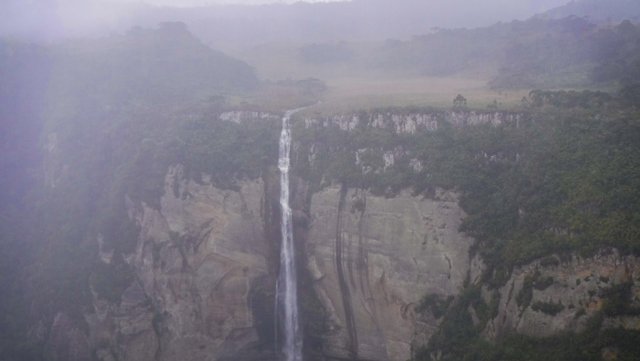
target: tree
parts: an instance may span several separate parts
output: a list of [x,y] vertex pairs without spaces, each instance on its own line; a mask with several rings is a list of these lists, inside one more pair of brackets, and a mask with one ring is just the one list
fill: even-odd
[[467,99],[460,94],[459,94],[454,98],[453,103],[454,110],[455,109],[465,108],[467,105]]

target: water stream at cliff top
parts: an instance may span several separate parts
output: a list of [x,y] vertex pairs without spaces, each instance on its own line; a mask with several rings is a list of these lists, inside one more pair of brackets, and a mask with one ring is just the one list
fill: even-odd
[[289,179],[291,136],[290,118],[293,114],[301,109],[287,111],[282,119],[282,127],[279,145],[279,159],[278,163],[280,175],[281,232],[282,236],[280,256],[280,270],[276,288],[276,304],[279,310],[278,314],[283,316],[283,325],[284,337],[282,349],[286,361],[302,361],[302,338],[299,321],[298,310],[297,277],[296,268],[295,251],[293,239],[292,213],[289,201]]

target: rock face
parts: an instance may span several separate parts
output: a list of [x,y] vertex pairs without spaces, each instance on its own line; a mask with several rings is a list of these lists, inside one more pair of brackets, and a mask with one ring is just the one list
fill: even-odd
[[[586,325],[587,320],[597,312],[602,310],[607,299],[611,299],[613,293],[622,291],[627,286],[629,290],[628,300],[630,308],[640,306],[640,263],[636,256],[621,256],[616,250],[606,250],[593,257],[587,258],[573,256],[569,259],[562,260],[554,256],[540,260],[514,270],[508,282],[499,290],[500,302],[497,316],[489,322],[484,331],[485,336],[492,339],[504,334],[513,332],[536,337],[544,337],[568,331],[581,332]],[[640,329],[640,318],[631,316],[616,316],[604,309],[606,317],[603,328],[623,327],[627,329]]]
[[448,296],[458,294],[470,268],[469,249],[473,241],[457,231],[464,214],[458,206],[456,195],[440,191],[434,199],[425,199],[405,193],[390,199],[373,196],[364,191],[332,187],[311,196],[310,227],[306,246],[307,268],[314,283],[312,287],[328,314],[329,329],[325,340],[323,353],[329,359],[388,360],[405,360],[411,358],[412,343],[419,343],[431,334],[438,325],[435,319],[420,319],[413,310],[426,293]]
[[[415,350],[426,343],[437,330],[443,316],[416,310],[425,294],[449,301],[458,296],[467,282],[482,289],[486,304],[497,305],[497,312],[484,327],[483,335],[491,340],[512,332],[533,336],[545,336],[584,329],[588,319],[603,308],[612,291],[622,289],[631,294],[633,307],[640,307],[640,261],[609,250],[589,259],[549,257],[515,269],[504,286],[494,291],[479,284],[484,268],[482,259],[469,253],[475,241],[458,230],[465,215],[459,205],[457,193],[436,189],[430,199],[403,191],[388,199],[362,190],[333,185],[311,194],[309,182],[296,178],[292,190],[292,205],[300,276],[303,303],[312,299],[323,324],[311,332],[318,350],[306,354],[305,361],[328,360],[404,361],[411,358]],[[217,360],[263,361],[276,360],[274,299],[280,241],[277,181],[271,186],[268,175],[258,180],[241,182],[235,190],[219,189],[205,175],[200,182],[186,179],[182,166],[170,167],[164,181],[164,193],[157,207],[128,199],[129,217],[141,228],[136,248],[125,260],[136,276],[116,304],[94,296],[94,310],[85,314],[89,334],[63,314],[56,318],[48,343],[52,360],[89,360],[92,352],[100,361],[194,361]],[[344,131],[352,130],[362,122],[369,126],[404,134],[437,129],[439,123],[448,122],[455,126],[517,124],[523,119],[515,113],[446,113],[426,114],[372,114],[366,119],[354,115],[305,121],[307,127],[337,126]],[[407,163],[416,173],[424,167],[400,149],[383,151],[383,172],[402,157],[408,157]],[[639,317],[609,315],[602,326],[640,329]],[[222,121],[241,122],[271,115],[234,112],[221,117]],[[104,249],[98,236],[100,262],[113,263],[114,253]],[[364,156],[367,149],[355,151],[355,161]],[[311,164],[316,156],[313,146],[308,157]],[[51,177],[51,187],[55,186],[55,177]]]
[[[141,227],[136,251],[126,260],[135,270],[135,280],[124,292],[118,305],[95,297],[94,312],[86,316],[91,331],[90,338],[99,360],[176,360],[273,360],[273,336],[274,260],[277,255],[277,235],[268,234],[267,218],[269,190],[262,181],[245,182],[235,191],[218,189],[204,179],[202,184],[184,179],[182,166],[171,167],[165,178],[165,190],[158,209],[128,201],[129,216]],[[456,194],[438,191],[434,199],[425,199],[404,193],[392,198],[374,196],[364,191],[332,187],[306,198],[300,195],[308,190],[301,187],[293,205],[296,223],[307,222],[307,233],[297,241],[301,255],[300,267],[311,276],[313,293],[325,310],[327,329],[322,335],[322,357],[326,359],[407,360],[411,355],[413,347],[425,341],[436,329],[439,321],[417,315],[414,309],[426,293],[448,296],[458,294],[470,270],[469,248],[473,241],[456,231],[464,215],[458,206]],[[110,254],[101,252],[101,262],[111,262]]]
[[233,359],[253,358],[252,353],[261,355],[260,359],[270,359],[269,355],[258,348],[267,342],[260,333],[270,317],[262,312],[272,310],[269,306],[273,284],[269,270],[269,258],[272,247],[267,243],[263,221],[265,185],[260,181],[242,183],[237,191],[221,190],[206,182],[200,184],[184,179],[181,166],[170,168],[165,180],[165,190],[160,209],[154,209],[144,204],[129,203],[129,214],[141,227],[137,249],[126,261],[135,268],[136,281],[124,292],[119,306],[96,300],[95,315],[90,321],[97,343],[103,345],[97,353],[102,360],[131,360],[192,361],[228,358]]
[[45,350],[47,359],[53,361],[91,361],[91,354],[88,340],[85,333],[64,313],[58,313],[54,318],[49,337]]

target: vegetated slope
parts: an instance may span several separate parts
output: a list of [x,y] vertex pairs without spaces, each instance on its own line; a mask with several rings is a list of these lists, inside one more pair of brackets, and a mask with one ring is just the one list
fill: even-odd
[[640,25],[635,25],[628,21],[626,21],[613,28],[600,31],[595,34],[596,50],[595,56],[596,66],[593,72],[593,79],[598,82],[607,82],[616,81],[626,85],[640,82]]
[[600,23],[604,23],[611,22],[616,23],[625,20],[630,20],[635,21],[640,20],[640,3],[634,0],[573,0],[567,4],[550,10],[539,15],[541,17],[558,19],[570,16],[584,17],[593,22]]
[[487,28],[442,30],[407,41],[388,41],[374,51],[375,56],[370,56],[370,66],[392,72],[407,72],[424,75],[447,76],[459,74],[483,74],[492,79],[490,85],[499,88],[549,88],[585,86],[634,78],[638,54],[639,27],[627,21],[612,27],[599,28],[584,19],[576,17],[568,17],[558,20],[547,20],[539,18],[496,25]]
[[[40,320],[47,328],[57,312],[62,311],[81,321],[83,309],[90,303],[92,289],[106,299],[115,299],[133,276],[121,256],[130,251],[138,231],[128,218],[124,205],[124,195],[153,204],[162,188],[162,177],[169,162],[183,162],[195,175],[205,168],[210,172],[215,169],[221,183],[232,188],[234,179],[259,174],[264,157],[277,154],[277,135],[259,129],[249,132],[245,127],[229,122],[211,122],[207,116],[219,112],[221,94],[239,94],[256,86],[258,82],[250,66],[203,46],[179,24],[164,24],[157,30],[134,29],[126,35],[47,47],[0,41],[0,128],[0,145],[4,155],[0,164],[0,246],[1,288],[0,358],[41,360],[44,338],[29,332]],[[96,242],[99,233],[107,250],[114,250],[114,262],[108,266],[97,263]],[[264,142],[272,148],[263,149]]]
[[639,65],[640,43],[640,26],[625,21],[613,27],[598,28],[579,18],[571,17],[560,22],[558,27],[532,35],[521,43],[514,43],[507,48],[504,62],[492,84],[497,87],[535,87],[544,86],[551,87],[600,85],[636,82],[640,81]]
[[512,30],[514,35],[503,49],[503,58],[496,75],[490,84],[495,87],[518,88],[537,88],[542,87],[549,88],[587,86],[594,83],[593,74],[599,44],[595,36],[597,32],[595,26],[583,19],[571,17],[560,20],[552,21],[532,19],[524,23],[516,24]]
[[183,23],[164,23],[156,30],[133,28],[126,35],[114,36],[99,40],[85,40],[67,43],[54,49],[55,59],[55,67],[53,74],[54,95],[65,94],[76,91],[75,95],[87,95],[82,92],[90,92],[92,97],[101,98],[107,97],[110,101],[124,101],[131,99],[172,102],[197,99],[222,93],[240,92],[256,88],[258,81],[251,67],[218,51],[208,48],[192,35]]

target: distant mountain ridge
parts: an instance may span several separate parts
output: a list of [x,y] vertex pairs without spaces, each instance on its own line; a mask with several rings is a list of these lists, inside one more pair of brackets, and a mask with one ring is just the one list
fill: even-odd
[[463,0],[434,1],[416,0],[361,0],[330,2],[256,5],[215,5],[199,7],[162,7],[145,5],[141,3],[108,3],[95,0],[61,0],[56,3],[40,2],[26,4],[17,0],[7,0],[0,5],[0,36],[12,35],[47,40],[56,40],[60,38],[96,36],[125,31],[132,26],[154,27],[160,22],[179,21],[186,23],[195,35],[214,47],[223,45],[239,47],[272,42],[310,42],[344,40],[380,40],[390,38],[405,38],[428,33],[434,28],[472,28],[486,26],[502,21],[523,20],[548,9],[564,4],[567,0],[486,0],[480,3]]
[[558,19],[573,15],[587,18],[594,23],[619,22],[625,19],[640,21],[640,1],[634,0],[522,0],[516,1],[488,0],[479,4],[461,0],[437,1],[415,0],[365,0],[307,3],[252,5],[216,5],[197,7],[171,7],[153,6],[142,3],[110,3],[98,1],[62,0],[55,4],[46,2],[25,3],[17,0],[8,0],[0,4],[0,35],[49,41],[72,37],[93,37],[125,31],[133,26],[154,27],[160,22],[179,21],[186,23],[196,36],[214,47],[241,47],[274,42],[295,42],[302,43],[336,41],[380,40],[392,38],[405,39],[432,32],[435,28],[477,28],[514,20],[524,20],[534,16],[546,18]]
[[392,38],[407,38],[431,32],[434,28],[473,28],[491,25],[497,22],[528,18],[547,9],[563,4],[567,0],[517,1],[486,0],[481,6],[472,4],[464,0],[435,1],[413,0],[355,0],[346,2],[275,4],[254,6],[232,5],[191,8],[172,8],[168,7],[151,9],[142,17],[148,26],[161,21],[176,20],[186,22],[196,35],[216,47],[227,45],[237,46],[276,42],[307,42],[377,40]]
[[599,23],[609,22],[610,23],[617,23],[627,19],[636,22],[640,22],[640,1],[636,0],[582,0],[576,1],[574,0],[567,4],[550,10],[540,15],[541,17],[545,17],[557,19],[563,18],[569,16],[576,16],[586,18],[592,22]]
[[242,92],[255,88],[259,83],[252,67],[217,50],[209,48],[192,35],[183,22],[164,22],[154,29],[134,27],[125,34],[97,40],[69,42],[53,48],[55,56],[53,79],[56,86],[80,97],[85,96],[87,87],[94,89],[93,93],[100,94],[99,98],[128,102],[134,99],[164,103],[178,99],[199,99],[222,93]]

